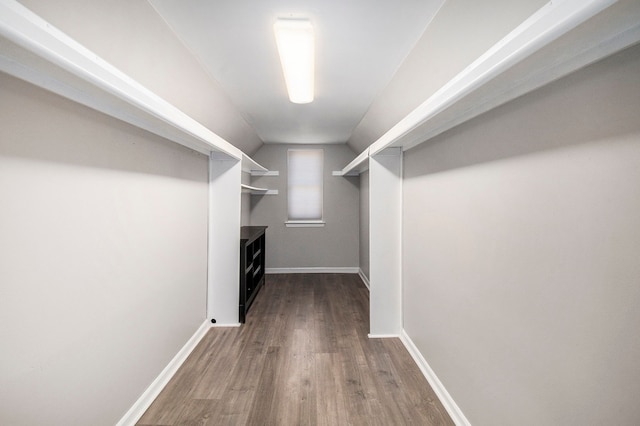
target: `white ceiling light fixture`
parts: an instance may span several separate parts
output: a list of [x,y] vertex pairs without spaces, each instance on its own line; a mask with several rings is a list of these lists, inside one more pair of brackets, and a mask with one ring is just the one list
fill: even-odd
[[314,98],[314,38],[313,27],[308,19],[285,19],[279,18],[274,25],[275,36],[290,101],[299,104],[311,103]]

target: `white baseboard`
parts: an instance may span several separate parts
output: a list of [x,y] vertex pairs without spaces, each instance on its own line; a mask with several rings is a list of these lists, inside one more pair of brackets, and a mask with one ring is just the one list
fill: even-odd
[[239,327],[243,324],[239,323],[218,323],[214,324],[210,324],[210,327],[213,328],[235,327]]
[[368,279],[361,268],[358,269],[358,274],[369,291],[370,291],[370,283]]
[[471,425],[437,376],[408,335],[403,329],[400,336],[402,342],[416,363],[455,424],[459,426],[471,426]]
[[304,267],[300,268],[265,268],[265,274],[282,274],[305,273],[339,273],[358,274],[360,268],[356,267]]
[[207,319],[199,328],[151,384],[143,393],[140,397],[120,420],[116,426],[133,426],[139,420],[177,371],[204,336],[211,327],[212,324]]
[[400,338],[400,335],[396,334],[373,334],[369,333],[367,336],[371,339],[386,338]]

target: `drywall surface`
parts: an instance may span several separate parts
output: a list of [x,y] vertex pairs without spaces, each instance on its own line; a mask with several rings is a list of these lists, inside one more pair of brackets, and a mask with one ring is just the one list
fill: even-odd
[[640,335],[637,331],[640,317],[640,121],[640,47],[629,49],[483,115],[405,153],[403,241],[404,328],[472,425],[635,425],[640,423]]
[[228,99],[217,82],[211,78],[148,2],[143,0],[113,0],[108,2],[97,0],[59,0],[54,2],[43,0],[19,0],[22,4],[95,53],[229,142],[250,155],[263,144],[258,136]]
[[518,1],[504,0],[480,1],[472,0],[447,0],[442,6],[410,53],[396,72],[389,84],[377,97],[349,139],[348,144],[358,153],[362,152],[398,122],[502,38],[544,5],[548,0],[522,0]]
[[370,222],[369,213],[370,209],[369,186],[369,171],[366,171],[360,174],[360,215],[359,264],[362,272],[369,280],[370,276],[370,252],[369,248],[370,234],[370,230],[369,226]]
[[[342,177],[332,176],[332,171],[340,170],[354,158],[354,152],[346,145],[310,145],[266,144],[261,147],[253,157],[257,162],[270,170],[279,171],[279,176],[269,177],[253,177],[252,186],[279,190],[279,195],[251,195],[251,224],[268,226],[266,237],[267,241],[267,253],[266,264],[267,268],[298,268],[321,267],[327,268],[344,267],[357,268],[359,260],[359,186],[357,177]],[[323,205],[324,227],[308,228],[292,228],[284,226],[287,219],[287,149],[314,149],[320,148],[324,150],[323,188],[324,192]]]
[[0,424],[17,426],[38,425],[113,425],[120,419],[205,320],[207,258],[208,166],[207,157],[78,105],[6,75],[0,74],[0,342]]

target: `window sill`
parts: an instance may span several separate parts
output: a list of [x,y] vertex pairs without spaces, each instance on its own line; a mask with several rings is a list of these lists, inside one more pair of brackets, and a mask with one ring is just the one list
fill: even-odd
[[286,227],[323,227],[325,226],[325,222],[320,220],[321,221],[286,221],[285,223]]

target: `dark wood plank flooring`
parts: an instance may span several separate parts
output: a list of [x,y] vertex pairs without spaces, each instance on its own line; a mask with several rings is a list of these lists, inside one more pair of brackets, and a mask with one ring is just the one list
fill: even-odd
[[140,420],[139,425],[437,425],[452,425],[450,418],[399,339],[371,339],[367,337],[369,320],[368,291],[356,274],[283,274],[266,276],[266,284],[257,297],[248,315],[246,324],[239,328],[212,328]]

